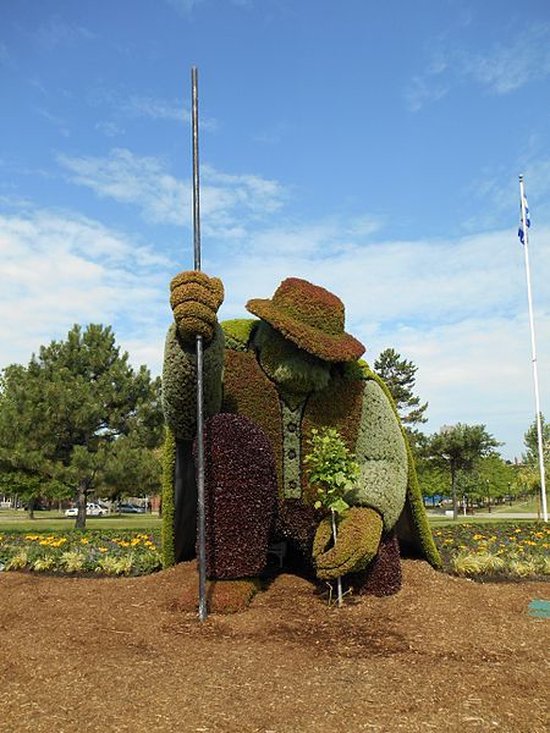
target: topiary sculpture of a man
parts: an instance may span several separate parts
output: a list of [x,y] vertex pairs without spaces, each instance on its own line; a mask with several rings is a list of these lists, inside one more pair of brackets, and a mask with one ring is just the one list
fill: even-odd
[[[225,294],[220,280],[195,271],[182,272],[172,280],[170,301],[175,321],[167,334],[163,374],[164,411],[168,428],[164,504],[166,562],[188,560],[195,555],[196,493],[193,445],[196,429],[196,335],[204,339],[204,410],[209,419],[205,427],[207,574],[212,580],[241,580],[259,575],[266,564],[269,547],[283,541],[323,580],[344,576],[357,593],[389,594],[398,591],[401,581],[400,552],[416,555],[438,566],[439,560],[426,517],[408,447],[387,388],[360,358],[364,352],[363,344],[344,331],[344,306],[339,298],[325,289],[298,278],[284,279],[271,299],[251,299],[245,307],[257,318],[218,323],[217,313]],[[336,428],[360,466],[359,476],[345,498],[351,508],[339,523],[337,544],[332,543],[325,512],[314,508],[316,488],[308,484],[304,462],[313,431],[326,427]]]

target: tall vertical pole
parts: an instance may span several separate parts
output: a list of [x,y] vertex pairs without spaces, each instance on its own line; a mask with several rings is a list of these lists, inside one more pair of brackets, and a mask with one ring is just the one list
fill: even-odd
[[[197,414],[197,530],[199,589],[199,620],[203,621],[207,619],[206,589],[206,562],[204,461],[203,370],[203,343],[202,336],[196,336],[197,394],[196,410]],[[193,232],[194,254],[194,270],[201,270],[200,210],[199,152],[198,105],[198,67],[192,67],[191,72],[192,96],[192,140],[193,174]]]
[[538,452],[541,488],[542,512],[544,521],[548,523],[548,516],[546,496],[543,438],[540,403],[536,346],[535,331],[532,298],[529,260],[528,245],[528,233],[526,204],[523,175],[519,176],[521,217],[524,242],[523,241],[526,273],[528,305],[530,329],[533,372],[535,400],[537,434]]

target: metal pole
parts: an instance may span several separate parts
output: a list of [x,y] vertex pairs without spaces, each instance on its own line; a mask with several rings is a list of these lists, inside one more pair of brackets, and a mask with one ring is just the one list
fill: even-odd
[[[203,386],[203,343],[202,336],[196,336],[197,388],[197,495],[197,529],[199,588],[199,618],[201,622],[207,619],[206,590],[206,554],[205,531],[205,488],[204,481]],[[192,94],[192,138],[193,160],[193,222],[194,270],[201,270],[200,210],[199,151],[198,138],[199,134],[198,125],[198,67],[192,67],[191,72]]]
[[542,428],[538,376],[534,320],[532,300],[528,246],[528,232],[523,175],[519,175],[520,196],[521,216],[524,239],[524,249],[526,273],[529,317],[534,385],[536,416],[538,452],[541,487],[542,513],[544,521],[548,523],[548,516],[546,498],[545,473]]

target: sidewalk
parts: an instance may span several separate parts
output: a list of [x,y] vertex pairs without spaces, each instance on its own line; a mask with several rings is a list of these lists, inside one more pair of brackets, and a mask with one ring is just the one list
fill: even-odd
[[[464,518],[473,519],[477,518],[484,519],[488,519],[513,520],[518,519],[533,520],[542,519],[542,515],[540,516],[535,512],[476,512],[473,514],[469,513],[465,516],[462,511],[459,511],[458,516],[459,519]],[[452,518],[453,514],[452,510],[448,510],[443,513],[431,512],[427,510],[428,517],[447,518]]]

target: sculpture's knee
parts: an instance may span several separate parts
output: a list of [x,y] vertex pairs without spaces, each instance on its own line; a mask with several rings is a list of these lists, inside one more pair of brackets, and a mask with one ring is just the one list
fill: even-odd
[[[277,492],[277,482],[274,457],[270,441],[261,428],[243,416],[223,413],[215,416],[206,422],[204,435],[206,550],[207,577],[215,579],[230,579],[257,575],[265,568],[270,531],[274,515]],[[195,445],[195,464],[197,458]]]
[[398,539],[394,531],[381,537],[378,553],[365,571],[350,576],[350,580],[355,593],[379,596],[391,595],[400,591],[402,576],[401,563]]

